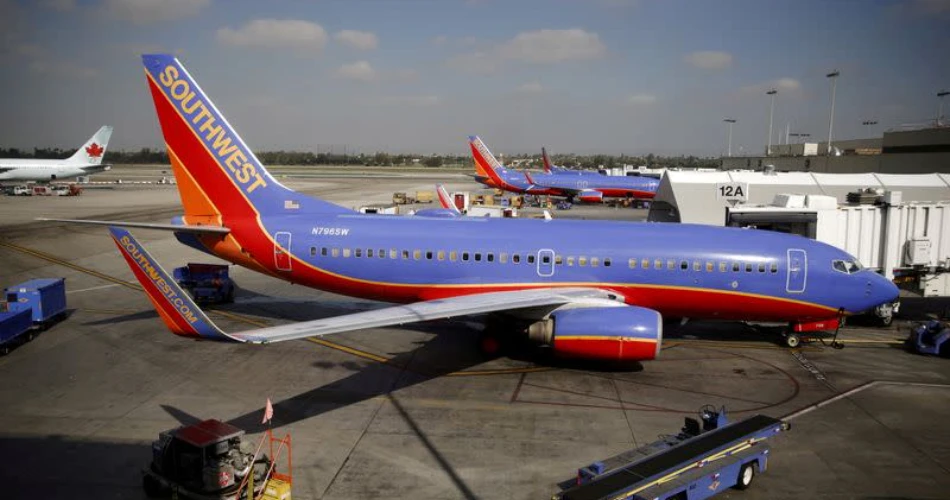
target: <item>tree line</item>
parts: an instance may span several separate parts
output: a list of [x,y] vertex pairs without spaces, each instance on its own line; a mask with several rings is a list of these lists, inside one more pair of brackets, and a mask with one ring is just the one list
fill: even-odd
[[[257,152],[257,157],[266,165],[310,166],[315,165],[388,166],[411,166],[440,167],[445,166],[468,167],[472,161],[470,156],[405,154],[392,154],[384,152],[360,154],[319,153],[281,150]],[[690,156],[661,156],[650,154],[643,156],[617,155],[578,155],[569,153],[553,155],[551,159],[554,164],[561,166],[588,169],[611,168],[625,165],[646,166],[652,168],[717,168],[721,164],[718,158]],[[113,164],[168,164],[168,156],[164,149],[142,148],[134,151],[107,150],[102,162]],[[64,159],[75,153],[77,149],[43,148],[28,150],[0,147],[0,158]],[[519,168],[542,168],[541,158],[536,155],[521,154],[506,156],[503,161],[516,163]]]

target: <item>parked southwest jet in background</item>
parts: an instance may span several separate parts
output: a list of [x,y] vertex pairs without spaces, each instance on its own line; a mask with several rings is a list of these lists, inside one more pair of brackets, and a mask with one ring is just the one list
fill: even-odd
[[553,165],[546,151],[546,148],[542,147],[542,158],[543,170],[545,174],[564,174],[587,175],[604,175],[599,172],[588,170],[577,170],[560,167]]
[[522,325],[530,338],[568,356],[616,360],[649,360],[659,353],[662,337],[662,316],[791,322],[796,330],[833,329],[840,314],[857,313],[897,299],[897,288],[887,279],[856,264],[854,257],[834,247],[798,236],[764,231],[679,224],[603,221],[365,215],[288,189],[272,177],[173,55],[143,55],[147,78],[185,211],[169,225],[96,221],[91,223],[171,229],[182,242],[229,261],[287,281],[340,294],[404,304],[376,310],[237,333],[225,333],[213,324],[125,229],[111,229],[114,240],[168,327],[177,335],[215,340],[266,343],[461,315],[501,313]]
[[0,181],[48,181],[59,180],[96,173],[109,170],[112,166],[100,164],[113,130],[113,126],[103,126],[81,147],[70,158],[61,160],[37,159],[0,159]]
[[600,202],[606,197],[653,199],[659,184],[657,179],[634,176],[579,175],[575,173],[554,173],[538,176],[532,176],[526,172],[521,173],[507,170],[493,155],[481,139],[476,136],[470,136],[469,141],[477,174],[476,179],[487,185],[512,192],[565,197],[572,200],[577,199],[586,202]]

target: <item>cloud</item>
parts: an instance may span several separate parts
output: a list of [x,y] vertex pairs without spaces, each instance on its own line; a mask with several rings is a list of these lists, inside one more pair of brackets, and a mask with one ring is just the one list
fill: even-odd
[[367,82],[375,80],[377,76],[377,73],[367,61],[358,61],[350,64],[344,64],[334,72],[335,76],[342,78],[359,81]]
[[687,63],[693,66],[701,69],[718,70],[725,69],[731,66],[733,61],[733,57],[730,53],[721,51],[698,51],[686,55],[683,59]]
[[643,93],[640,93],[629,96],[625,101],[625,103],[630,106],[639,106],[650,105],[656,102],[657,98],[655,95]]
[[239,29],[222,28],[217,31],[216,37],[219,42],[228,45],[240,47],[255,47],[271,49],[286,49],[304,52],[321,52],[327,43],[328,36],[324,28],[318,24],[303,20],[256,19],[249,22]]
[[438,105],[442,103],[442,99],[438,96],[434,95],[415,95],[413,96],[390,96],[382,99],[382,104],[421,107],[430,107]]
[[367,32],[351,30],[343,30],[333,35],[336,41],[355,49],[362,50],[369,50],[376,49],[378,44],[377,36],[371,32]]
[[801,84],[799,81],[789,77],[780,78],[747,86],[741,88],[740,91],[747,94],[764,93],[774,88],[778,91],[780,96],[783,92],[788,93],[795,93],[801,90]]
[[48,9],[53,10],[60,12],[68,12],[74,10],[76,6],[76,0],[43,0],[41,3],[42,6]]
[[38,60],[29,64],[29,70],[40,75],[49,76],[67,80],[72,79],[89,79],[97,77],[99,74],[98,70],[86,66],[82,66],[70,61],[54,61],[50,62]]
[[506,62],[524,62],[536,64],[548,64],[602,58],[606,53],[606,47],[597,34],[578,29],[551,30],[546,29],[520,33],[508,41],[485,49],[454,56],[447,61],[446,65],[466,72],[485,74],[496,72]]
[[569,29],[565,30],[540,30],[520,33],[511,40],[501,45],[498,50],[499,55],[505,58],[520,61],[534,63],[554,63],[573,60],[581,60],[598,58],[604,56],[606,52],[606,48],[596,33],[592,33],[579,29]]
[[531,82],[520,85],[517,89],[519,92],[528,93],[538,93],[544,91],[544,87],[538,82]]
[[107,14],[114,18],[131,22],[135,24],[146,24],[184,18],[194,16],[202,9],[210,4],[211,0],[104,0],[103,8]]
[[431,39],[431,41],[432,45],[437,46],[441,46],[447,43],[448,39],[448,37],[444,35],[439,35]]

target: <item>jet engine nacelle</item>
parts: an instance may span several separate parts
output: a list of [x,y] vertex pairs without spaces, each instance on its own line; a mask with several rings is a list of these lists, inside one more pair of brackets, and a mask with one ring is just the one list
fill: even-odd
[[603,193],[599,191],[593,190],[583,190],[577,196],[580,201],[587,203],[601,203],[603,200]]
[[554,312],[546,319],[528,326],[528,335],[531,340],[551,347],[556,353],[569,357],[602,360],[640,361],[654,359],[660,351],[662,340],[662,315],[655,310],[633,306],[617,307],[600,307],[569,309]]

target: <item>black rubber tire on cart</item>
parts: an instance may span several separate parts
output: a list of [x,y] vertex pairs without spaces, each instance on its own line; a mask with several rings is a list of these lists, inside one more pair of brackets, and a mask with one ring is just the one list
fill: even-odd
[[794,333],[789,333],[785,335],[785,345],[790,348],[796,348],[800,346],[801,342],[801,338],[798,334]]
[[750,462],[743,465],[740,469],[736,485],[733,487],[738,490],[746,490],[752,483],[755,476],[755,462]]

